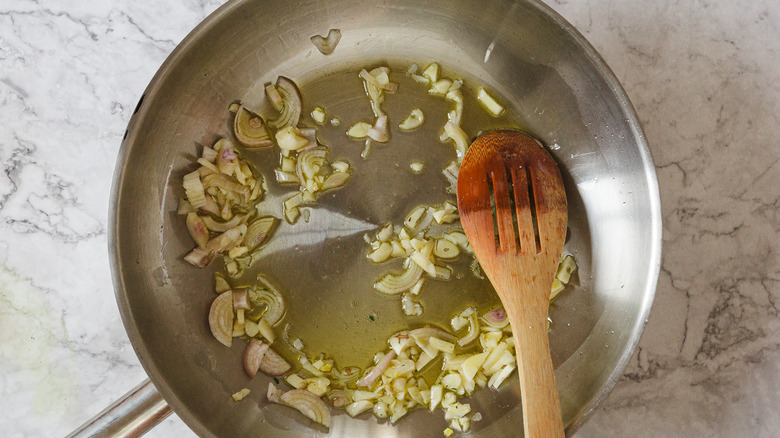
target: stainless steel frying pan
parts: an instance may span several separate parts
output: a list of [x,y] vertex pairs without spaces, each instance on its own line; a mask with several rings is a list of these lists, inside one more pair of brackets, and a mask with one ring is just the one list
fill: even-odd
[[[343,121],[342,127],[324,126],[319,133],[334,155],[350,160],[357,172],[347,187],[325,197],[312,209],[309,223],[281,227],[260,260],[247,275],[267,274],[289,293],[291,329],[311,346],[333,354],[339,363],[365,365],[393,331],[431,319],[442,323],[466,303],[485,305],[497,302],[488,284],[467,274],[458,283],[435,283],[423,298],[426,315],[410,322],[401,316],[398,303],[375,294],[369,285],[383,269],[366,263],[362,235],[389,221],[398,221],[412,206],[442,202],[446,197],[440,170],[452,157],[452,149],[435,140],[444,118],[423,99],[389,97],[386,104],[392,118],[421,105],[430,115],[422,132],[409,137],[395,132],[393,143],[374,149],[368,159],[358,157],[363,145],[346,140],[342,131],[354,121],[370,118],[370,110],[355,73],[363,66],[389,65],[398,71],[413,63],[439,62],[454,77],[464,77],[467,85],[486,84],[509,107],[509,117],[489,120],[473,101],[466,109],[463,126],[470,135],[487,128],[520,127],[544,141],[563,168],[570,208],[570,230],[566,248],[579,260],[578,284],[557,300],[552,310],[551,346],[567,435],[575,433],[621,374],[641,335],[653,297],[660,261],[661,223],[659,197],[653,165],[636,115],[616,78],[584,38],[552,10],[536,0],[442,1],[260,1],[240,0],[227,3],[203,22],[171,54],[145,91],[129,124],[117,163],[113,195],[110,246],[117,299],[128,335],[151,381],[103,415],[102,422],[84,426],[79,434],[137,434],[168,412],[167,403],[201,437],[247,436],[296,437],[322,434],[293,410],[265,402],[266,376],[248,380],[241,368],[242,341],[227,349],[211,337],[205,320],[213,294],[212,275],[219,262],[199,271],[181,260],[193,245],[176,210],[182,175],[191,170],[194,157],[218,135],[229,135],[227,106],[236,99],[263,110],[263,84],[282,74],[295,80],[304,92],[304,115],[318,104]],[[329,437],[437,436],[447,426],[441,414],[419,410],[393,426],[370,417],[353,419],[343,414],[335,416]],[[479,391],[470,401],[484,419],[474,425],[474,436],[516,436],[523,427],[516,379],[496,391]],[[332,27],[344,34],[333,55],[323,56],[310,42],[310,36],[326,33]],[[273,153],[260,151],[244,155],[269,179],[276,164]],[[270,183],[265,203],[268,212],[281,217],[280,198],[287,191]],[[416,177],[407,170],[412,159],[424,160],[427,171]],[[247,386],[253,392],[241,403],[231,402],[230,395]]]

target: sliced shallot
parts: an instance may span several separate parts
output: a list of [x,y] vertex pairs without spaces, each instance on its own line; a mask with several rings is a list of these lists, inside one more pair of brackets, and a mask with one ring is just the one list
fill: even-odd
[[428,327],[411,330],[409,334],[415,341],[419,348],[425,352],[429,357],[435,357],[439,354],[438,350],[430,346],[429,341],[432,337],[447,341],[452,343],[456,341],[456,338],[452,335],[440,329],[429,327]]
[[254,377],[259,369],[265,355],[269,348],[268,345],[257,339],[252,339],[245,350],[243,362],[245,371],[250,377]]
[[343,186],[347,183],[351,176],[349,173],[343,172],[334,172],[326,178],[324,182],[322,183],[321,190],[324,191]]
[[294,127],[298,125],[300,119],[302,107],[302,99],[298,89],[294,82],[286,77],[280,76],[277,80],[276,85],[276,89],[281,95],[283,99],[282,107],[279,118],[268,122],[271,126],[277,129],[285,127]]
[[326,37],[323,37],[319,35],[315,35],[310,38],[312,42],[322,54],[327,55],[331,54],[335,49],[339,42],[341,37],[341,31],[338,29],[330,29]]
[[352,402],[350,397],[345,391],[341,390],[333,390],[327,393],[326,397],[331,403],[334,407],[339,408],[344,408]]
[[198,247],[196,247],[184,257],[184,260],[191,264],[200,268],[204,268],[210,262],[213,257],[214,253],[211,251],[207,251]]
[[480,331],[479,326],[479,322],[477,317],[476,310],[468,316],[469,323],[468,334],[458,340],[457,343],[460,346],[465,346],[476,340],[479,335]]
[[185,191],[187,199],[191,205],[195,209],[204,207],[206,204],[206,199],[203,185],[200,178],[200,174],[197,170],[188,174],[183,177],[183,187]]
[[409,263],[407,269],[401,275],[389,273],[382,277],[381,279],[374,283],[374,288],[378,291],[390,295],[395,295],[410,289],[413,287],[422,276],[424,270],[416,263]]
[[267,394],[268,401],[273,403],[282,404],[280,397],[284,392],[277,387],[271,382],[269,384]]
[[260,147],[272,145],[272,141],[269,135],[268,131],[262,118],[258,115],[250,111],[242,105],[237,110],[234,121],[234,134],[239,142],[245,146],[250,147]]
[[242,224],[212,238],[207,244],[205,248],[206,250],[219,253],[231,249],[240,243],[247,229],[246,225]]
[[279,401],[284,404],[297,410],[310,419],[328,428],[331,426],[331,415],[326,403],[314,394],[306,390],[300,389],[294,389],[284,393],[279,396]]
[[233,218],[226,222],[221,222],[214,219],[208,216],[201,217],[201,219],[206,228],[211,231],[216,232],[224,232],[239,225],[244,223],[246,221],[248,214],[236,214]]
[[265,87],[266,96],[267,96],[271,104],[277,111],[281,112],[284,106],[284,100],[278,90],[274,85],[269,83]]
[[367,135],[371,139],[381,143],[385,143],[389,141],[388,123],[388,119],[386,115],[382,115],[377,117],[376,121],[373,127],[368,130]]
[[421,109],[416,108],[411,111],[410,115],[405,118],[399,126],[403,130],[409,131],[418,128],[423,123],[425,118],[423,113]]
[[444,133],[447,139],[453,140],[458,160],[462,160],[468,147],[470,142],[468,137],[461,127],[449,121],[444,126]]
[[373,384],[376,380],[387,368],[391,362],[396,356],[395,351],[391,350],[385,354],[385,355],[370,372],[355,384],[359,387],[367,387]]
[[358,377],[361,370],[359,367],[352,366],[348,366],[341,370],[335,368],[332,372],[332,376],[335,380],[348,381],[354,380]]
[[221,343],[228,347],[232,346],[232,336],[234,315],[233,310],[233,300],[231,291],[227,291],[220,294],[213,302],[210,308],[208,320],[211,331],[214,337]]
[[291,369],[291,365],[281,356],[271,348],[268,348],[262,358],[262,360],[259,365],[259,369],[265,373],[272,376],[280,376],[285,374]]
[[208,242],[209,238],[209,231],[204,221],[194,212],[192,212],[187,215],[186,222],[187,228],[192,238],[200,248],[204,248]]
[[273,233],[279,221],[278,219],[272,216],[264,216],[256,219],[248,225],[246,233],[242,242],[242,245],[248,247],[250,251],[257,248],[268,240]]
[[211,163],[214,163],[217,157],[217,153],[214,149],[210,148],[212,147],[204,146],[201,157],[207,161]]
[[509,324],[505,310],[501,307],[500,307],[488,312],[482,316],[482,320],[491,327],[496,328],[504,328]]
[[251,298],[254,305],[260,306],[264,305],[266,308],[263,318],[268,324],[272,326],[276,325],[283,316],[285,312],[285,304],[283,296],[279,289],[275,286],[263,275],[258,275],[257,280],[262,289],[256,291]]

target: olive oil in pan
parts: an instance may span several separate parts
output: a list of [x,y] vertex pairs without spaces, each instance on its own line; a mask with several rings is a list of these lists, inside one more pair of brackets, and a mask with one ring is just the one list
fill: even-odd
[[[370,249],[363,236],[372,238],[381,226],[388,223],[400,225],[411,210],[422,205],[439,205],[446,201],[457,203],[442,170],[457,157],[451,141],[441,142],[439,137],[453,103],[428,93],[429,86],[418,83],[406,73],[411,62],[391,62],[390,80],[400,84],[396,93],[386,93],[382,108],[388,114],[391,140],[384,144],[373,142],[366,158],[360,157],[365,147],[364,140],[351,140],[344,134],[355,122],[364,121],[373,124],[375,117],[358,73],[362,66],[352,66],[318,75],[308,81],[296,81],[303,97],[302,125],[318,128],[318,140],[329,148],[328,161],[345,160],[351,164],[353,176],[346,186],[324,193],[310,208],[308,221],[302,216],[294,226],[283,221],[268,245],[259,252],[257,261],[244,271],[237,284],[252,284],[259,273],[263,273],[280,287],[287,300],[287,314],[276,329],[280,334],[289,323],[289,339],[301,338],[305,345],[304,350],[311,358],[323,353],[336,360],[337,366],[371,366],[375,352],[387,350],[387,339],[397,331],[424,326],[435,326],[448,329],[450,319],[468,305],[475,305],[482,313],[501,304],[487,279],[475,277],[470,266],[474,257],[463,252],[456,260],[447,262],[454,272],[449,282],[426,278],[420,294],[414,298],[423,305],[423,315],[412,317],[403,316],[400,295],[388,296],[375,291],[372,284],[387,272],[403,271],[400,258],[375,265],[366,258]],[[522,126],[518,115],[507,112],[497,118],[490,116],[476,100],[476,89],[481,85],[476,79],[462,76],[443,65],[442,77],[463,80],[464,109],[461,126],[472,139],[482,130]],[[281,202],[298,188],[281,186],[272,180],[273,170],[279,163],[275,150],[249,157],[267,180],[268,191],[261,209],[282,218]],[[397,127],[415,107],[421,109],[425,117],[424,123],[414,131],[404,132]],[[297,367],[295,355],[279,339],[273,346]],[[309,114],[317,106],[326,111],[326,122],[318,126]],[[412,162],[423,162],[424,170],[416,175],[409,167]],[[427,235],[436,236],[449,227],[433,227]],[[389,63],[378,62],[364,65],[369,69]],[[340,122],[335,126],[330,121],[335,118]]]

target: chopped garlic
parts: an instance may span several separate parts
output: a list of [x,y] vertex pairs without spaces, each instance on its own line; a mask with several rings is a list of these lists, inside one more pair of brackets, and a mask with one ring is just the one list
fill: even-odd
[[259,333],[270,343],[273,343],[275,339],[275,335],[273,330],[269,323],[264,319],[260,319],[257,324]]
[[424,163],[420,162],[415,161],[415,162],[410,163],[410,167],[413,172],[416,173],[420,173],[422,172],[424,168]]
[[354,401],[369,400],[375,400],[379,398],[379,394],[374,392],[360,390],[356,390],[352,392],[352,397]]
[[388,414],[388,405],[381,401],[376,402],[373,407],[373,412],[376,417],[380,419],[382,419],[387,418]]
[[350,166],[347,162],[343,161],[336,161],[331,164],[331,166],[335,171],[344,173],[348,171],[350,167]]
[[556,272],[556,277],[561,283],[566,284],[569,282],[572,274],[576,269],[577,267],[572,256],[568,254],[566,254],[559,263],[558,268]]
[[[404,225],[410,229],[414,229],[418,224],[424,213],[426,213],[427,209],[426,207],[419,207],[415,209],[405,218]],[[401,235],[399,232],[399,236],[403,239],[404,238],[409,238],[409,235]],[[401,231],[405,232],[406,230]]]
[[422,268],[425,272],[434,277],[436,277],[436,268],[432,260],[428,257],[426,257],[418,251],[411,254],[410,258],[413,262]]
[[331,371],[332,367],[332,362],[330,361],[325,360],[321,359],[319,359],[312,363],[313,367],[323,372],[327,372]]
[[339,126],[341,123],[340,119],[335,117],[330,120],[330,124],[333,126]]
[[407,255],[407,252],[403,246],[402,242],[399,240],[394,240],[390,242],[393,248],[393,252],[391,253],[391,257],[396,258],[403,257]]
[[[424,351],[421,352],[417,361],[415,365],[416,370],[418,371],[422,370],[425,366],[433,360],[435,356],[430,355]],[[430,390],[427,394],[428,398],[430,397]],[[420,394],[425,398],[426,394]]]
[[233,400],[236,401],[240,401],[246,397],[250,392],[249,388],[245,388],[233,394],[232,395]]
[[315,107],[313,111],[311,112],[311,116],[314,121],[319,124],[323,124],[324,123],[326,118],[326,114],[324,110],[323,109],[319,107]]
[[382,87],[387,86],[390,82],[389,77],[387,71],[380,71],[378,74],[374,75],[378,84]]
[[432,88],[428,92],[433,95],[443,96],[447,93],[449,89],[452,84],[452,81],[445,79],[440,79],[432,84]]
[[296,127],[289,126],[279,130],[276,134],[277,145],[283,150],[288,151],[292,151],[297,150],[305,146],[309,143],[309,140],[303,137],[301,133]]
[[433,213],[433,217],[438,224],[446,223],[450,223],[458,218],[457,211],[457,207],[453,204],[447,200],[440,208],[436,209]]
[[424,282],[424,278],[420,278],[410,290],[410,294],[415,295],[419,295],[421,289]]
[[426,78],[432,83],[438,82],[439,76],[439,65],[436,63],[432,63],[424,69],[422,76]]
[[250,320],[246,320],[244,326],[245,334],[250,337],[254,337],[259,333],[259,329],[258,324]]
[[291,173],[295,173],[296,169],[296,161],[294,158],[288,157],[283,157],[281,163],[281,170],[284,172]]
[[469,145],[470,141],[467,135],[460,126],[448,121],[444,126],[444,133],[443,140],[451,139],[454,143],[458,160],[462,160]]
[[484,362],[488,354],[487,352],[482,352],[484,353],[475,354],[464,360],[461,366],[461,371],[464,377],[470,380],[472,380]]
[[306,387],[308,383],[297,374],[294,373],[289,375],[284,379],[287,381],[288,385],[289,384],[294,388],[298,389],[302,389]]
[[503,113],[504,109],[493,97],[488,94],[484,87],[480,87],[477,95],[477,99],[483,106],[492,116],[497,117]]
[[452,373],[445,376],[441,381],[443,386],[452,391],[457,391],[459,387],[460,387],[462,383],[462,379],[460,375],[455,373]]
[[374,404],[370,401],[366,400],[356,401],[345,407],[345,411],[352,417],[359,415],[373,408]]
[[367,137],[368,132],[372,127],[372,125],[366,122],[357,122],[348,129],[346,133],[347,136],[354,139],[363,139]]
[[447,410],[454,404],[458,401],[454,393],[450,392],[445,392],[441,404],[444,409]]
[[431,412],[436,409],[441,402],[443,397],[443,385],[432,385],[430,389],[430,403],[429,408]]
[[389,344],[391,349],[398,355],[399,355],[409,347],[414,344],[414,339],[409,336],[407,332],[401,332],[389,338]]
[[239,268],[238,264],[235,260],[229,259],[225,262],[225,267],[227,271],[230,276],[234,276],[238,274]]
[[380,230],[377,234],[377,240],[384,242],[389,240],[392,236],[393,232],[393,228],[392,224],[388,223],[383,227]]
[[498,346],[503,334],[499,331],[494,331],[490,332],[487,332],[480,335],[480,344],[484,350],[492,350]]
[[321,376],[306,379],[306,390],[315,394],[320,397],[324,396],[328,390],[330,385],[330,381],[327,377]]
[[470,428],[470,421],[468,417],[462,417],[458,418],[454,418],[451,420],[450,427],[457,431],[463,432],[467,432]]
[[423,311],[422,307],[420,303],[413,300],[411,293],[404,293],[402,296],[402,310],[406,316],[418,316],[422,315]]
[[451,231],[444,235],[445,239],[457,245],[462,249],[468,253],[473,254],[473,250],[470,245],[464,233],[459,230]]
[[402,405],[397,403],[394,407],[391,407],[390,423],[394,423],[398,421],[398,420],[408,413],[408,410]]
[[516,367],[514,364],[510,364],[503,367],[500,372],[493,375],[490,379],[488,383],[489,386],[495,389],[497,389],[506,378],[513,372]]
[[388,242],[381,242],[378,248],[372,252],[367,256],[375,263],[379,263],[385,261],[390,258],[392,253],[393,249],[392,245]]
[[566,285],[559,280],[561,279],[555,278],[551,287],[550,299],[551,301],[564,290]]
[[453,329],[453,330],[458,331],[462,329],[464,327],[469,323],[469,320],[459,315],[455,315],[457,316],[453,317],[450,323]]
[[444,239],[436,239],[433,254],[437,257],[445,259],[452,259],[458,256],[460,252],[457,245],[448,240]]
[[415,74],[412,74],[411,77],[417,82],[421,84],[426,84],[426,85],[430,83],[430,80],[427,78],[426,77]]
[[428,341],[430,346],[435,349],[447,353],[454,353],[454,344],[432,336]]
[[423,113],[421,109],[416,108],[411,111],[410,115],[405,118],[399,126],[400,129],[409,131],[417,128],[423,124],[425,118]]

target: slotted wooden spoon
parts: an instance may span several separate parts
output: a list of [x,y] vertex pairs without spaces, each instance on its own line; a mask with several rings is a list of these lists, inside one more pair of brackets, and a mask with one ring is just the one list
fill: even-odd
[[567,224],[567,202],[559,167],[538,141],[518,131],[500,130],[485,133],[476,139],[466,153],[458,175],[457,194],[460,219],[477,258],[501,299],[510,322],[515,341],[526,438],[564,437],[560,405],[550,353],[548,334],[548,316],[550,291],[564,244]]

